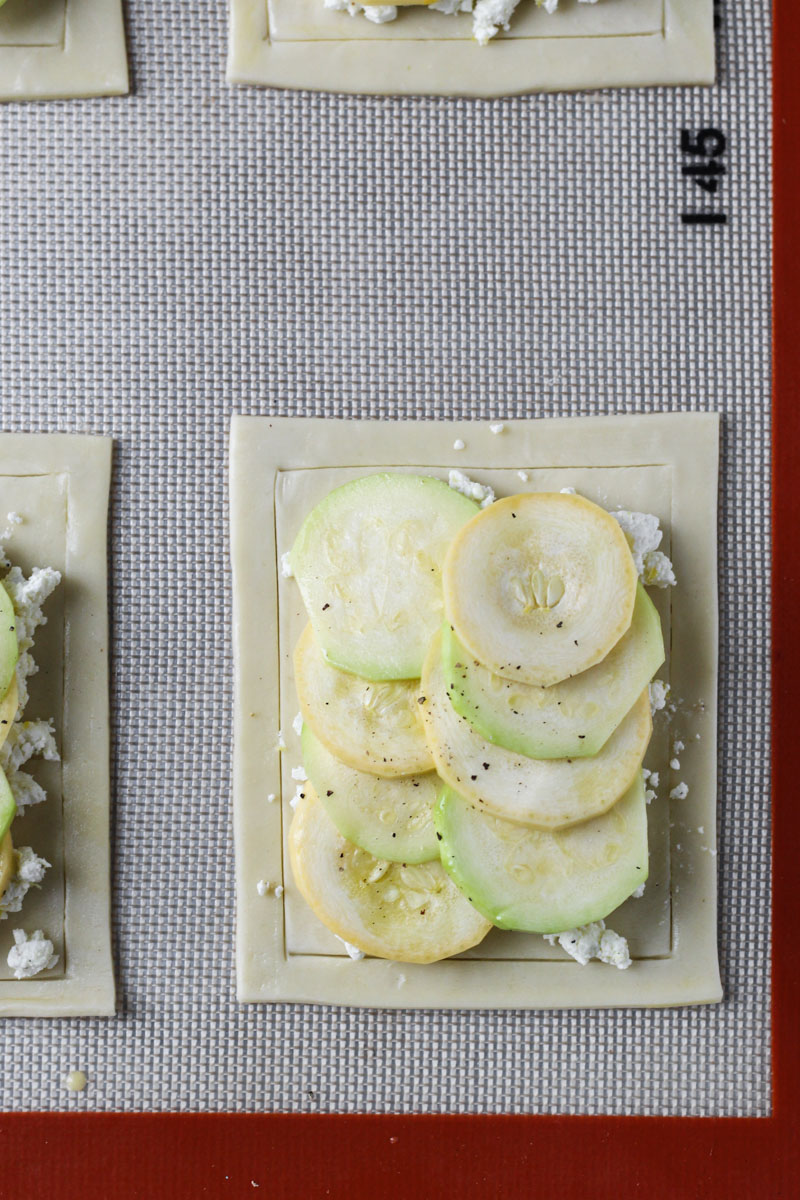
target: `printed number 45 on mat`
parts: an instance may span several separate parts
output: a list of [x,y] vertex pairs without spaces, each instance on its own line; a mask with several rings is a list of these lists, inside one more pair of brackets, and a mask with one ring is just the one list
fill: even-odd
[[723,159],[727,151],[727,137],[721,130],[715,127],[706,127],[698,130],[682,129],[680,139],[680,149],[684,158],[682,175],[691,185],[714,199],[706,202],[701,209],[681,212],[681,223],[688,226],[721,225],[727,224],[727,214],[718,207],[717,200],[727,169]]

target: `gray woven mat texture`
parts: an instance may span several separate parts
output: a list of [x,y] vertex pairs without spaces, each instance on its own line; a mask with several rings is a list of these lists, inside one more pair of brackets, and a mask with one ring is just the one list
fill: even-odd
[[[114,933],[120,1006],[115,1020],[5,1020],[0,1027],[0,1109],[514,1112],[764,1115],[770,1111],[768,669],[769,489],[769,1],[721,4],[719,87],[543,96],[500,102],[352,98],[230,89],[225,85],[226,5],[128,1],[127,14],[134,94],[124,99],[5,106],[0,113],[0,424],[4,429],[106,432],[116,439],[112,516]],[[234,993],[234,921],[231,810],[231,659],[226,472],[229,419],[233,412],[375,418],[510,417],[719,408],[725,414],[721,501],[720,939],[726,999],[720,1006],[648,1011],[435,1013],[237,1006]],[[681,177],[680,129],[723,128],[729,169],[715,198]],[[730,216],[725,228],[681,228],[680,214],[692,201],[714,204]],[[89,1075],[87,1091],[70,1098],[62,1075],[75,1067]]]

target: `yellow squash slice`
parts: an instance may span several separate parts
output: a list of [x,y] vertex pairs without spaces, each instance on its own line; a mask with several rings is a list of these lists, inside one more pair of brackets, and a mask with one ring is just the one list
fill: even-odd
[[494,673],[529,684],[547,686],[582,672],[602,660],[631,625],[638,577],[628,543],[618,523],[604,510],[581,496],[558,493],[530,493],[500,500],[480,512],[456,534],[445,559],[443,578],[446,617],[462,643],[477,660]]
[[309,622],[294,652],[295,683],[302,716],[321,742],[339,759],[354,769],[388,777],[432,771],[433,763],[418,713],[418,682],[414,680],[374,682],[338,669],[325,660]]
[[466,899],[438,861],[414,866],[378,860],[340,836],[311,787],[306,786],[296,809],[289,835],[290,859],[295,882],[314,913],[334,934],[372,956],[400,962],[429,963],[455,955],[479,943],[492,926]]
[[422,674],[420,706],[430,747],[440,776],[460,795],[498,817],[544,829],[562,829],[607,811],[632,784],[644,756],[653,729],[647,689],[595,757],[539,760],[504,749],[484,739],[464,717],[459,716],[449,699],[441,657],[441,635],[435,636]]

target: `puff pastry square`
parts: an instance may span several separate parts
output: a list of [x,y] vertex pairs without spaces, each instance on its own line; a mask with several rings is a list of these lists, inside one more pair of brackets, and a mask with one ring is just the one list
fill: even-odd
[[0,100],[18,100],[63,99],[128,93],[129,83],[121,0],[9,0],[0,10]]
[[[90,436],[0,434],[0,523],[11,510],[23,518],[7,545],[10,559],[27,572],[34,566],[52,566],[62,572],[62,581],[44,607],[48,622],[37,631],[33,654],[40,671],[32,677],[26,717],[53,717],[62,760],[30,767],[47,791],[47,799],[18,816],[11,827],[16,844],[28,844],[52,864],[39,890],[26,895],[21,911],[0,922],[0,1016],[78,1016],[113,1015],[115,1004],[110,928],[109,771],[107,563],[107,518],[112,444],[110,439]],[[30,979],[15,980],[5,964],[15,927],[30,932],[41,927],[60,957],[56,968]]]
[[473,41],[471,18],[466,14],[450,16],[416,8],[401,9],[397,20],[381,25],[324,8],[322,0],[231,0],[228,76],[229,83],[365,94],[420,94],[491,97],[542,91],[593,89],[609,87],[713,83],[715,75],[713,0],[602,0],[594,5],[562,0],[555,14],[549,14],[529,0],[522,0],[509,29],[483,48]]
[[[499,434],[481,422],[374,422],[234,417],[231,447],[231,529],[234,596],[235,718],[234,792],[237,895],[237,980],[239,1001],[317,1002],[387,1007],[534,1008],[671,1005],[717,1001],[721,995],[716,942],[716,762],[718,417],[714,414],[675,414],[659,416],[552,419],[507,422]],[[373,471],[411,470],[445,477],[454,466],[502,494],[571,486],[609,508],[624,507],[658,514],[680,583],[674,590],[651,593],[660,607],[669,655],[659,677],[670,682],[676,705],[675,725],[659,721],[646,763],[661,776],[659,797],[650,807],[651,874],[643,899],[628,901],[608,922],[628,937],[635,965],[627,972],[593,963],[584,969],[536,936],[493,931],[481,945],[459,958],[423,967],[371,959],[354,962],[307,908],[294,886],[285,848],[295,784],[290,770],[300,762],[299,740],[292,728],[297,709],[291,651],[307,619],[295,583],[281,575],[280,560],[311,507],[339,483]],[[679,777],[670,771],[671,737],[680,735],[685,743]],[[680,780],[689,783],[688,798],[671,801],[668,793]],[[283,887],[283,894],[258,892],[260,879]]]

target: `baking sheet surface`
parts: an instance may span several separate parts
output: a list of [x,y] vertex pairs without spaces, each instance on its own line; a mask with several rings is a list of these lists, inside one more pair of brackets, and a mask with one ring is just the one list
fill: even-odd
[[[717,88],[537,97],[498,103],[340,98],[225,87],[226,6],[161,6],[130,0],[126,7],[134,87],[132,98],[3,107],[0,140],[14,189],[0,189],[0,328],[0,415],[4,428],[107,432],[117,438],[112,519],[115,946],[121,1010],[115,1020],[3,1021],[3,1109],[581,1112],[764,1116],[770,1111],[768,668],[769,632],[769,3],[720,4],[720,84]],[[720,898],[724,1003],[710,1008],[607,1013],[429,1013],[235,1005],[233,963],[234,904],[230,792],[231,668],[226,473],[229,417],[237,412],[366,417],[482,417],[644,412],[716,408],[724,413],[721,493]],[[716,197],[703,196],[681,173],[680,132],[716,126],[726,132],[727,173]],[[727,213],[726,227],[685,228],[679,217],[696,203]],[[72,1067],[87,1071],[87,1091],[70,1099],[61,1078]]]

